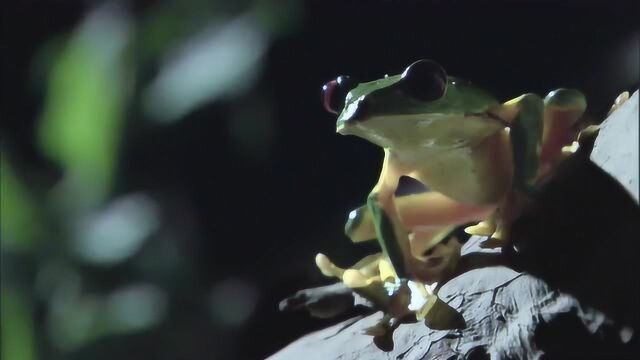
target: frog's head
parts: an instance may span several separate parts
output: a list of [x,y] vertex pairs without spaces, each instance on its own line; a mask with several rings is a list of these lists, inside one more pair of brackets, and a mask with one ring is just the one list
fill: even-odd
[[337,132],[359,136],[384,148],[405,148],[415,150],[417,147],[436,150],[458,148],[480,141],[505,126],[488,111],[499,104],[495,98],[466,81],[448,76],[441,66],[430,60],[419,60],[408,66],[402,74],[389,76],[370,82],[358,83],[348,76],[341,76],[323,86],[323,101],[325,109],[338,115]]

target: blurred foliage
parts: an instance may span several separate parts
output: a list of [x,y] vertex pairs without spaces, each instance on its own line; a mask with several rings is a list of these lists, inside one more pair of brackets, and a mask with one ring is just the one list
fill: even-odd
[[6,289],[2,286],[2,292],[0,298],[0,310],[2,314],[1,327],[0,326],[2,348],[0,352],[1,359],[10,359],[31,360],[36,358],[35,353],[36,351],[34,337],[34,330],[32,316],[31,302],[28,297],[21,293],[16,289]]
[[[129,335],[144,336],[163,326],[180,327],[175,305],[195,302],[193,293],[182,291],[192,283],[191,268],[170,237],[185,235],[173,233],[170,226],[162,225],[167,211],[150,188],[123,194],[117,189],[122,148],[129,130],[154,131],[154,127],[181,120],[204,105],[240,97],[252,90],[261,70],[260,64],[272,40],[287,33],[295,26],[300,6],[297,1],[155,1],[134,17],[127,1],[104,1],[89,9],[73,31],[62,38],[53,35],[33,58],[33,75],[47,68],[43,106],[36,130],[37,144],[43,156],[53,162],[62,172],[62,178],[51,187],[38,186],[37,173],[17,170],[5,150],[0,151],[2,291],[2,359],[13,360],[84,358],[111,358],[116,355],[103,351],[101,340]],[[213,323],[235,328],[245,323],[254,308],[259,293],[251,284],[233,278],[214,286],[208,295],[195,297],[204,299],[196,313],[209,312]],[[269,108],[261,105],[260,112],[242,109],[235,118],[262,117],[266,119],[259,130],[267,134],[264,142],[254,132],[243,136],[250,124],[239,122],[235,133],[241,148],[255,142],[262,147],[253,153],[268,152],[271,134]],[[169,341],[167,352],[159,352],[161,358],[173,359],[189,351]],[[232,342],[220,344],[219,359],[233,355]]]
[[36,241],[44,234],[38,233],[39,227],[33,225],[38,223],[37,218],[38,211],[33,198],[27,189],[21,184],[14,171],[5,157],[0,154],[0,188],[2,193],[0,199],[0,212],[2,215],[2,220],[0,223],[0,239],[2,239],[2,249],[8,249],[12,251],[23,251],[31,249]]
[[111,184],[123,119],[123,104],[126,94],[123,84],[124,78],[127,74],[123,66],[123,51],[126,44],[129,30],[124,14],[108,9],[101,9],[89,16],[70,38],[53,62],[47,85],[47,96],[39,131],[41,145],[45,154],[58,162],[65,171],[65,176],[85,190],[83,200],[102,201]]

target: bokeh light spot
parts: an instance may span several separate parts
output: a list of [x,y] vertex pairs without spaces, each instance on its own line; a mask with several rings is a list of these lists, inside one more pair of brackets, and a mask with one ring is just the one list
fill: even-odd
[[120,333],[125,332],[141,330],[159,323],[163,318],[166,311],[167,303],[166,295],[159,287],[149,284],[141,284],[139,285],[132,285],[118,290],[109,295],[106,299],[106,314],[108,321],[111,325],[112,331]]
[[142,246],[144,242],[157,228],[159,224],[157,205],[150,198],[142,194],[133,194],[115,200],[104,209],[88,216],[80,222],[76,229],[76,235],[73,242],[74,251],[84,260],[98,265],[111,265],[125,260],[131,256]]
[[210,310],[213,317],[216,322],[224,326],[235,327],[242,325],[248,320],[255,308],[259,296],[257,288],[252,284],[244,280],[232,278],[224,281],[215,285],[211,291],[209,301]]

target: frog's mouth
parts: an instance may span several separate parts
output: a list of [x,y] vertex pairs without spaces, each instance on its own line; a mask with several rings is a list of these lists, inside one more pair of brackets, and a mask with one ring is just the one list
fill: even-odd
[[353,135],[362,138],[383,148],[392,147],[394,144],[393,137],[395,136],[389,134],[385,131],[375,126],[369,126],[370,122],[366,121],[374,118],[366,118],[362,119],[351,119],[338,121],[336,128],[336,132],[342,135]]
[[347,127],[346,122],[338,122],[336,126],[336,132],[344,135],[344,129]]
[[357,135],[363,130],[364,130],[362,125],[363,119],[349,119],[347,120],[339,120],[336,124],[336,132],[342,135]]

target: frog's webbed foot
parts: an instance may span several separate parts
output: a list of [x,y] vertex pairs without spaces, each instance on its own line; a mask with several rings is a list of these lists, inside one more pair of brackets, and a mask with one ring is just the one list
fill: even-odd
[[376,324],[367,328],[362,331],[363,334],[375,337],[384,337],[392,334],[395,329],[400,325],[401,321],[400,319],[390,314],[386,313]]
[[467,227],[464,230],[467,234],[481,236],[490,236],[496,231],[496,227],[494,219],[488,219],[478,223],[478,224]]
[[520,215],[524,209],[530,205],[535,196],[535,190],[527,192],[523,192],[518,189],[513,189],[506,194],[499,204],[495,212],[485,221],[490,222],[493,231],[489,234],[481,234],[489,237],[479,245],[482,248],[488,249],[503,248],[511,242],[509,238],[512,224]]
[[403,320],[413,316],[413,311],[409,310],[409,305],[411,301],[411,291],[406,280],[398,280],[395,284],[389,296],[389,300],[385,310],[384,316],[374,325],[363,330],[363,334],[369,335],[374,337],[374,342],[378,348],[384,351],[390,351],[394,348],[393,339],[393,333],[402,322]]
[[628,91],[624,91],[615,99],[614,103],[610,109],[607,115],[609,115],[616,110],[625,102],[629,99],[630,95]]
[[383,279],[395,276],[389,263],[382,258],[381,254],[370,255],[364,258],[348,269],[341,268],[332,263],[323,253],[316,256],[316,264],[321,271],[325,276],[338,278],[345,286],[372,304],[375,308],[383,309],[387,306],[389,299],[387,292],[384,287]]
[[315,261],[317,266],[323,274],[328,277],[335,277],[343,281],[348,286],[352,288],[359,287],[364,287],[376,281],[380,281],[381,254],[380,253],[367,256],[355,264],[350,268],[346,269],[339,267],[332,262],[326,255],[320,253],[316,255]]
[[503,246],[506,241],[505,230],[503,225],[497,219],[499,210],[496,210],[491,216],[476,225],[470,226],[464,229],[466,233],[472,235],[489,237],[479,245],[482,248],[498,248]]
[[437,295],[433,294],[417,313],[416,316],[418,320],[424,320],[425,325],[434,330],[441,330],[462,329],[466,328],[466,322],[462,314],[445,302],[440,299]]
[[585,128],[579,132],[577,139],[571,145],[565,146],[561,149],[564,157],[574,154],[582,149],[588,151],[592,148],[599,133],[600,127],[599,125],[590,125]]
[[393,338],[393,334],[395,330],[401,324],[401,320],[393,317],[389,314],[385,314],[376,324],[364,330],[362,334],[373,336],[374,343],[380,350],[388,352],[393,350],[394,346]]
[[503,247],[508,241],[508,226],[504,220],[507,220],[502,218],[502,221],[499,221],[495,230],[488,238],[480,244],[481,248],[489,249],[493,249]]
[[579,142],[577,141],[573,141],[571,145],[563,146],[562,149],[562,156],[565,157],[566,157],[573,154],[577,152],[579,148]]

